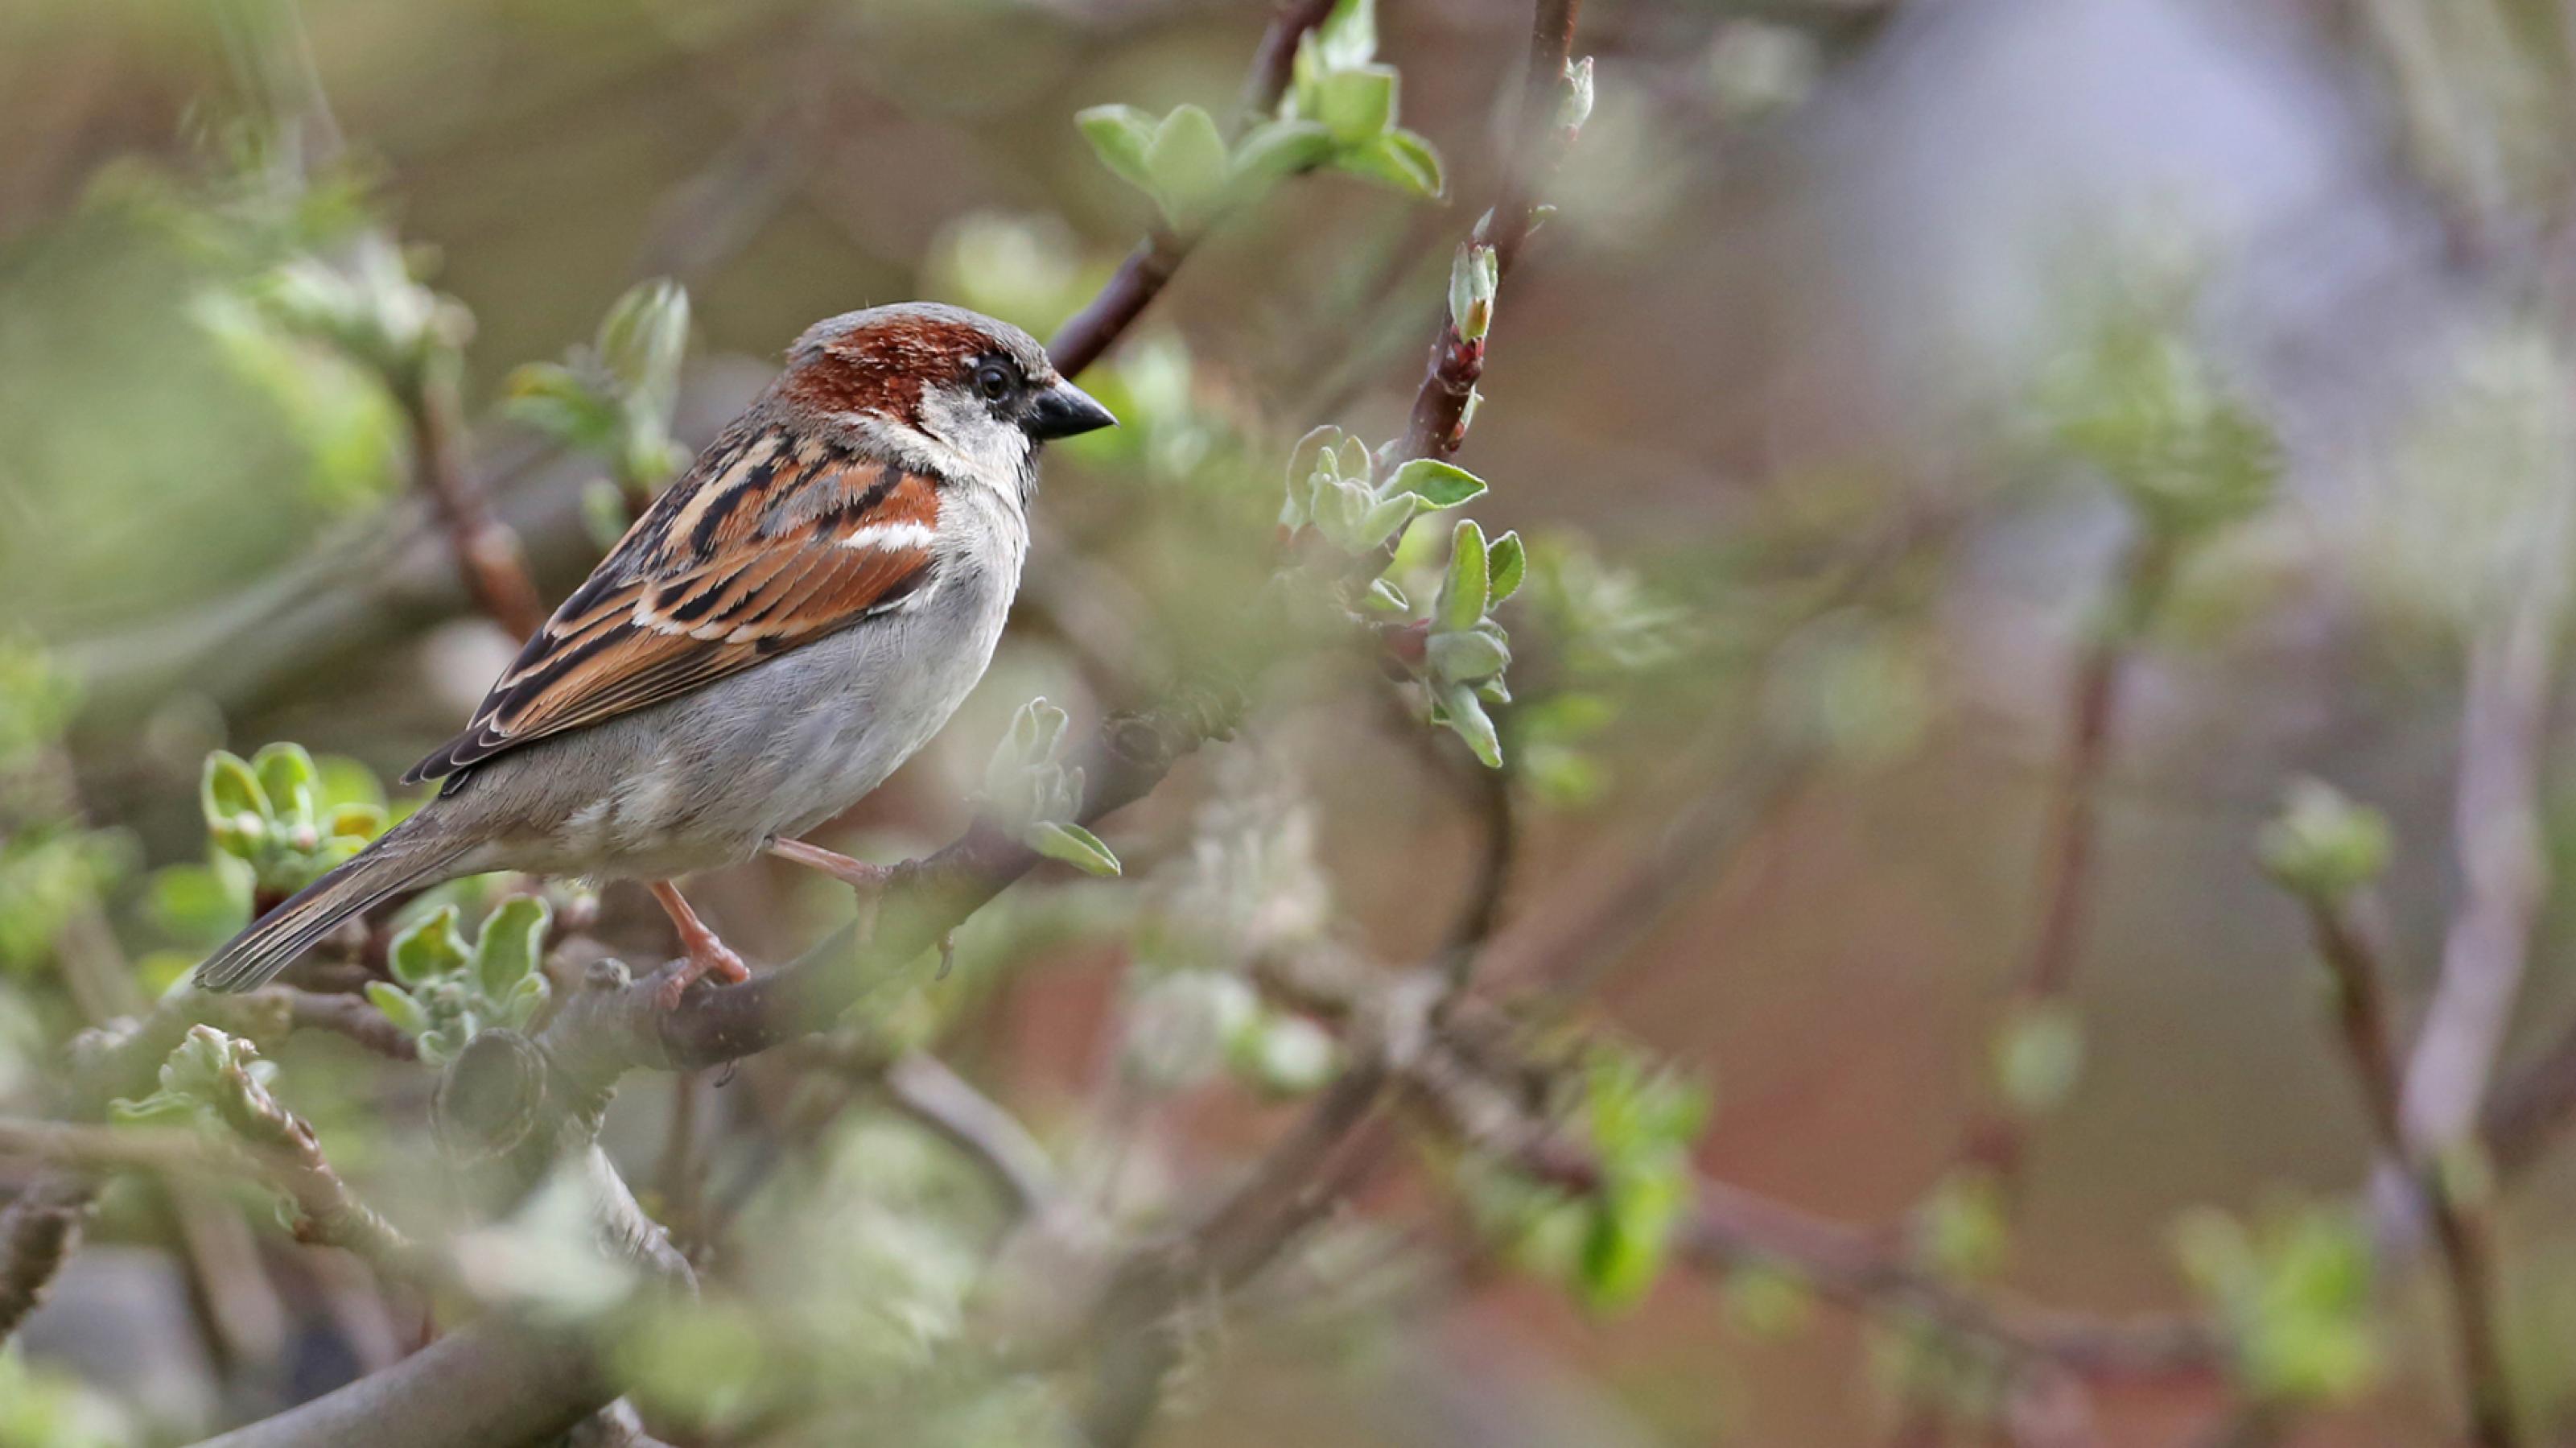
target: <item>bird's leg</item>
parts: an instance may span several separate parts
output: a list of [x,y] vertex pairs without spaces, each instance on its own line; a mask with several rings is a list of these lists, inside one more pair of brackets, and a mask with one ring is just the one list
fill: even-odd
[[803,841],[782,838],[770,841],[765,850],[777,857],[816,871],[849,885],[857,896],[856,935],[862,944],[873,939],[882,896],[895,873],[894,867],[871,864]]
[[770,841],[765,849],[777,857],[820,872],[849,885],[863,895],[882,890],[894,874],[894,867],[870,864],[806,842],[783,838]]
[[659,1003],[665,1010],[676,1007],[690,984],[710,973],[729,983],[748,979],[750,973],[745,963],[708,928],[669,881],[650,882],[650,891],[674,924],[685,958],[669,970],[660,987]]

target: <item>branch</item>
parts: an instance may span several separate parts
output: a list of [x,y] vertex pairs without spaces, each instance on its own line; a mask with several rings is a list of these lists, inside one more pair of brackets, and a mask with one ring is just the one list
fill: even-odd
[[1871,1232],[1815,1217],[1730,1184],[1701,1178],[1698,1205],[1675,1244],[1684,1259],[1704,1271],[1760,1262],[1790,1269],[1830,1300],[1866,1313],[1919,1315],[1953,1336],[1984,1344],[2017,1361],[2044,1363],[2089,1379],[2207,1381],[2225,1371],[2227,1347],[2204,1323],[2185,1318],[2111,1322],[2077,1313],[1969,1294],[1889,1254]]
[[[2443,1151],[2471,1134],[2527,966],[2532,930],[2547,887],[2537,804],[2559,621],[2566,608],[2568,585],[2564,536],[2543,542],[2551,557],[2529,571],[2512,594],[2506,613],[2472,640],[2461,727],[2454,824],[2463,898],[2446,939],[2440,975],[2407,1069],[2401,1117],[2408,1140],[2423,1152]],[[2553,520],[2554,534],[2568,532],[2564,516]]]
[[441,1265],[411,1242],[354,1192],[329,1162],[310,1123],[288,1109],[261,1085],[243,1078],[216,1098],[226,1124],[245,1141],[264,1181],[287,1197],[297,1211],[291,1229],[298,1242],[339,1247],[356,1253],[390,1274],[414,1282],[434,1282],[444,1274]]
[[1014,1116],[936,1058],[921,1052],[911,1052],[893,1062],[879,1078],[889,1096],[906,1111],[980,1164],[1002,1188],[1017,1217],[1039,1214],[1057,1194],[1053,1163],[1041,1145]]
[[452,359],[431,359],[397,390],[412,431],[415,451],[415,483],[429,498],[464,580],[478,608],[514,639],[530,637],[542,627],[546,616],[516,533],[497,517],[467,457],[468,437]]
[[338,1034],[367,1050],[392,1059],[408,1061],[418,1059],[417,1042],[362,997],[279,986],[265,987],[259,994],[275,994],[286,1002],[290,1026],[295,1029],[316,1029]]
[[2510,1377],[2496,1333],[2496,1284],[2489,1215],[2446,1180],[2438,1159],[2425,1157],[2406,1136],[2402,1116],[2404,1083],[2398,1072],[2385,993],[2381,920],[2371,896],[2340,900],[2308,896],[2312,931],[2335,982],[2340,1033],[2363,1094],[2368,1117],[2384,1158],[2402,1172],[2412,1198],[2430,1223],[2450,1289],[2456,1348],[2469,1395],[2472,1437],[2483,1448],[2510,1448],[2522,1441],[2514,1423]]
[[[1110,282],[1078,313],[1065,323],[1047,346],[1057,371],[1068,377],[1079,375],[1105,353],[1168,283],[1208,227],[1183,236],[1158,227],[1132,251]],[[1235,129],[1275,108],[1291,77],[1294,56],[1301,36],[1322,22],[1332,9],[1333,0],[1281,0],[1253,58]]]
[[[2150,530],[2132,539],[2119,571],[2111,614],[2080,657],[2066,696],[2067,735],[2040,854],[2041,919],[2023,967],[2019,994],[2022,1008],[2057,1001],[2072,987],[2092,898],[2100,792],[2109,763],[2121,687],[2133,660],[2136,643],[2164,603],[2176,561],[2173,540]],[[1989,1105],[1970,1127],[1961,1158],[1988,1171],[2008,1191],[2015,1184],[2027,1146],[2027,1115]]]
[[[1757,1262],[1792,1270],[1831,1300],[1864,1312],[1920,1315],[1953,1336],[1990,1347],[2023,1365],[2045,1366],[2089,1378],[2205,1380],[2225,1368],[2227,1347],[2205,1323],[2177,1318],[2115,1324],[2085,1315],[1978,1296],[1920,1270],[1868,1231],[1821,1219],[1730,1184],[1702,1177],[1693,1214],[1675,1230],[1674,1248],[1682,1259],[1706,1271]],[[1464,1001],[1428,1024],[1428,1033],[1401,1060],[1401,1081],[1441,1131],[1465,1147],[1505,1162],[1528,1177],[1577,1196],[1593,1196],[1605,1186],[1601,1166],[1589,1148],[1534,1111],[1524,1083],[1529,1071],[1508,1021]]]
[[463,1444],[544,1443],[568,1431],[614,1397],[586,1340],[573,1333],[547,1333],[495,1314],[440,1339],[386,1371],[372,1374],[295,1408],[209,1440],[200,1448],[342,1448],[357,1442],[373,1448],[456,1448]]
[[[1580,0],[1539,0],[1534,11],[1530,50],[1519,102],[1518,141],[1509,156],[1500,200],[1477,227],[1469,245],[1492,248],[1499,278],[1509,275],[1534,225],[1538,192],[1572,143],[1573,131],[1556,126],[1556,101],[1565,80]],[[1418,457],[1448,458],[1462,448],[1470,421],[1470,406],[1485,363],[1486,341],[1463,338],[1445,308],[1397,462]]]
[[43,1304],[55,1275],[79,1244],[97,1192],[91,1183],[69,1175],[37,1178],[0,1212],[0,1343],[4,1343],[30,1313]]

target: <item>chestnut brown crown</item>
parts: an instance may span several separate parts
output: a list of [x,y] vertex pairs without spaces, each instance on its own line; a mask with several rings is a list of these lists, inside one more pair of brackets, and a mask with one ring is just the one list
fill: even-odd
[[971,397],[1037,443],[1116,425],[1116,418],[1103,406],[1059,375],[1038,341],[1016,326],[955,306],[919,301],[848,312],[814,324],[789,349],[785,389],[797,399],[829,411],[869,413],[916,428],[924,425],[924,395],[930,390]]

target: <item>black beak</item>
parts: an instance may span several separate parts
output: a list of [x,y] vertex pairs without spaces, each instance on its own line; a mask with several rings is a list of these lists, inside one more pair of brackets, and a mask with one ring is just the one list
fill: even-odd
[[1117,425],[1116,417],[1094,399],[1067,381],[1060,380],[1035,395],[1029,403],[1023,425],[1026,435],[1039,442],[1074,436]]

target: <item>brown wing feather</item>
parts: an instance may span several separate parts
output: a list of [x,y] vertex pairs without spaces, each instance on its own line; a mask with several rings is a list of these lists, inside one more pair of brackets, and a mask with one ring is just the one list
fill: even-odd
[[410,770],[406,783],[446,776],[512,748],[661,702],[877,615],[918,591],[930,580],[941,499],[931,479],[768,429],[750,429],[722,440],[635,525],[584,585],[565,601],[489,692],[462,733]]

